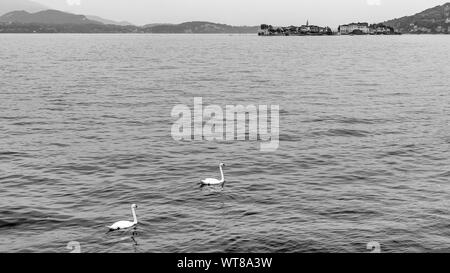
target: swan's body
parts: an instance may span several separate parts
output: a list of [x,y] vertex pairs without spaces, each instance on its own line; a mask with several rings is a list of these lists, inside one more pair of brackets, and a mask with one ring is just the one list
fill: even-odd
[[138,222],[135,209],[137,208],[137,205],[133,204],[131,207],[133,216],[133,222],[129,221],[120,221],[115,223],[111,226],[107,227],[111,230],[110,231],[126,229],[132,228],[138,224]]
[[219,165],[221,176],[221,180],[211,178],[205,179],[201,181],[203,187],[204,186],[208,186],[221,185],[225,183],[225,180],[223,170],[223,166],[225,166],[226,165],[222,163]]
[[128,229],[129,228],[134,227],[137,223],[129,221],[120,221],[116,223],[109,227],[112,230]]

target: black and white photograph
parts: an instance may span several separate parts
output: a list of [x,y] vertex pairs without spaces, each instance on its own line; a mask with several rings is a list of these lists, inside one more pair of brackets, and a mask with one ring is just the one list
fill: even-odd
[[[0,253],[110,254],[178,254],[172,268],[209,271],[221,268],[272,268],[278,261],[271,254],[392,254],[450,253],[450,2],[444,0],[58,0],[0,0]],[[183,254],[221,254],[222,259],[191,259]]]

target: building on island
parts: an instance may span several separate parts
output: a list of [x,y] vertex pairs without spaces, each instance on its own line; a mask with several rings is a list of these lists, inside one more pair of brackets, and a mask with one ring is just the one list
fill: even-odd
[[394,28],[387,26],[383,24],[374,24],[370,25],[367,23],[350,23],[352,24],[343,25],[339,26],[338,31],[339,35],[386,35],[399,34],[395,32]]
[[352,24],[343,25],[339,26],[338,31],[341,35],[356,34],[368,34],[370,33],[369,28],[369,24],[367,23],[350,23]]

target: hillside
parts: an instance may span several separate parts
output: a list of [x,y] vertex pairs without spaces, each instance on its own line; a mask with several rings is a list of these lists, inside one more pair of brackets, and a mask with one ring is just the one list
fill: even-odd
[[398,31],[402,33],[409,33],[418,34],[422,33],[439,34],[450,34],[450,2],[443,5],[428,9],[424,11],[417,14],[411,16],[407,16],[400,18],[384,22],[387,25],[393,27]]
[[110,25],[127,26],[133,25],[132,23],[125,21],[116,21],[103,18],[98,16],[92,15],[86,15],[86,17],[90,20],[91,20],[103,23],[104,24]]
[[138,27],[132,26],[123,26],[100,24],[64,24],[50,25],[38,24],[4,23],[0,23],[0,33],[138,33],[142,32]]
[[232,26],[224,24],[219,24],[215,23],[198,21],[192,22],[187,22],[179,24],[158,24],[151,26],[146,26],[143,28],[144,32],[151,33],[206,33],[210,34],[217,33],[257,33],[259,28],[255,26],[254,27],[244,26]]
[[118,22],[95,16],[78,15],[54,10],[48,10],[32,13],[22,10],[7,13],[0,17],[0,33],[35,33],[33,32],[54,33],[64,32],[73,33],[115,33],[113,32],[122,33],[126,32],[133,33],[197,33],[201,34],[228,33],[233,34],[246,33],[250,33],[254,34],[258,33],[259,27],[255,26],[234,26],[201,21],[187,22],[179,24],[149,24],[142,27],[134,26],[127,22]]
[[47,10],[34,13],[30,13],[26,11],[14,11],[6,14],[0,17],[0,22],[7,23],[30,24],[58,25],[72,25],[95,24],[103,24],[100,22],[89,20],[85,15],[77,15],[63,12],[55,10]]
[[39,12],[37,11],[47,10],[48,8],[43,5],[40,4],[32,1],[26,0],[0,0],[0,16],[13,11],[23,10],[29,12]]

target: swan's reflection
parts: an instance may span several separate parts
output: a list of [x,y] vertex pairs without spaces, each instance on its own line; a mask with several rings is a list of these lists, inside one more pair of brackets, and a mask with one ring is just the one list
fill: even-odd
[[134,243],[135,246],[138,246],[139,245],[135,237],[138,236],[137,228],[136,226],[133,230],[131,238]]
[[211,186],[201,185],[200,187],[202,192],[209,193],[222,193],[224,191],[224,187],[222,186]]
[[209,202],[214,205],[216,212],[214,219],[211,219],[215,225],[217,230],[226,230],[228,222],[226,218],[229,212],[229,208],[227,205],[227,201],[229,198],[229,192],[225,189],[224,184],[220,185],[214,185],[210,186],[206,185],[202,185],[200,189],[202,193],[206,194],[207,196],[212,197],[217,202]]

